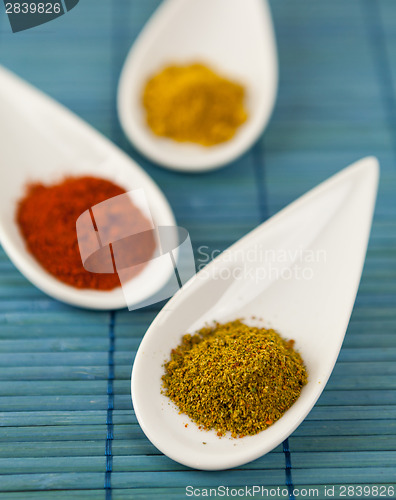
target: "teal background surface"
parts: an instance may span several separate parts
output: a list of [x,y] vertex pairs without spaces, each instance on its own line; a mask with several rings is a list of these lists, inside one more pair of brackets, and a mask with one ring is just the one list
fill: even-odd
[[134,355],[141,339],[158,310],[157,306],[134,312],[99,313],[76,309],[52,300],[26,281],[0,249],[0,500],[67,499],[184,499],[186,485],[202,488],[221,486],[238,487],[257,485],[281,488],[280,499],[290,480],[295,488],[318,488],[317,498],[325,498],[325,486],[336,485],[334,498],[340,498],[339,485],[396,485],[396,55],[396,3],[392,0],[275,0],[271,2],[279,52],[280,84],[275,111],[267,130],[250,152],[222,170],[196,175],[177,173],[156,167],[133,150],[121,131],[115,111],[116,88],[123,61],[133,41],[160,0],[81,0],[73,10],[48,24],[13,35],[5,12],[0,6],[0,63],[60,101],[120,146],[139,162],[161,187],[173,207],[179,225],[188,229],[195,249],[204,244],[212,250],[222,250],[310,188],[364,155],[377,155],[381,164],[381,180],[374,223],[363,276],[352,318],[335,370],[317,405],[284,445],[246,466],[224,472],[205,472],[188,469],[163,456],[145,437],[134,416],[130,396],[130,374]]

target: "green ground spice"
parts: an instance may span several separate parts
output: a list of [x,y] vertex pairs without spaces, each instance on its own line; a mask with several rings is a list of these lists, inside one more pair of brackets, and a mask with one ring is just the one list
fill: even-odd
[[293,348],[294,341],[285,341],[275,330],[246,326],[240,320],[205,328],[193,335],[188,334],[183,336],[181,344],[171,352],[170,360],[164,364],[165,372],[163,376],[163,393],[177,405],[181,413],[185,413],[197,424],[206,430],[215,429],[220,437],[230,430],[232,437],[242,437],[246,435],[253,435],[265,429],[281,417],[299,397],[303,386],[307,383],[307,373],[301,357]]

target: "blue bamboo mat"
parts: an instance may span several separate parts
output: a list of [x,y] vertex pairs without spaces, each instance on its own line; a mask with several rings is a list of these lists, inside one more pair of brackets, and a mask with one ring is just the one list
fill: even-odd
[[143,335],[159,308],[155,307],[133,312],[101,313],[78,310],[52,300],[33,287],[0,252],[0,498],[13,500],[54,499],[183,499],[188,484],[197,488],[258,486],[281,488],[272,498],[293,498],[292,488],[314,488],[309,497],[326,498],[325,487],[336,485],[334,498],[340,498],[340,485],[395,485],[396,479],[396,155],[396,4],[393,0],[271,1],[280,57],[280,87],[276,108],[268,130],[252,150],[230,166],[215,172],[191,177],[157,168],[134,152],[122,135],[115,112],[116,84],[125,55],[142,26],[160,0],[82,0],[70,13],[46,25],[13,35],[4,12],[0,7],[0,62],[65,104],[127,151],[160,185],[173,207],[179,223],[189,230],[196,251],[203,244],[214,250],[223,249],[310,188],[348,164],[365,155],[374,154],[381,160],[382,174],[378,202],[365,269],[352,318],[336,368],[318,404],[287,442],[262,458],[235,470],[211,473],[188,469],[163,456],[146,438],[136,421],[130,399],[130,373],[134,355]]

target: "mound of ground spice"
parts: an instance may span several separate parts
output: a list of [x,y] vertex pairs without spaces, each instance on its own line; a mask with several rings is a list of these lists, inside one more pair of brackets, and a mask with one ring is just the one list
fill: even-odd
[[[16,219],[29,251],[41,265],[46,270],[59,280],[74,287],[83,289],[110,290],[120,286],[118,273],[90,272],[84,269],[79,250],[76,228],[76,222],[79,216],[96,205],[106,200],[127,193],[124,189],[105,179],[87,176],[66,178],[58,184],[48,185],[37,183],[27,186],[25,197],[20,200],[17,209]],[[128,217],[127,221],[132,221],[133,229],[130,233],[149,230],[150,223],[132,202],[125,204],[116,204],[120,211],[127,211],[126,217],[122,212],[118,218],[114,218],[115,214],[109,213],[109,228],[117,238],[117,221]],[[145,241],[146,247],[142,250],[149,256],[153,253],[155,246],[155,241],[151,233],[147,231]],[[136,272],[142,269],[143,265],[138,268]]]
[[165,372],[163,376],[163,393],[176,404],[181,413],[185,413],[197,424],[207,430],[215,429],[220,437],[229,431],[233,437],[242,437],[246,435],[253,435],[265,429],[280,418],[293,404],[299,396],[303,387],[307,382],[307,373],[301,357],[293,348],[293,341],[285,341],[276,331],[247,326],[240,321],[236,321],[223,324],[217,324],[212,328],[204,328],[193,335],[188,334],[183,336],[181,344],[171,352],[170,360],[164,364]]
[[206,146],[212,146],[230,140],[235,134],[237,130],[247,119],[247,113],[244,106],[245,90],[243,86],[220,75],[200,62],[191,64],[167,66],[148,80],[143,91],[143,105],[146,112],[147,124],[156,135],[169,138],[179,142],[191,142]]

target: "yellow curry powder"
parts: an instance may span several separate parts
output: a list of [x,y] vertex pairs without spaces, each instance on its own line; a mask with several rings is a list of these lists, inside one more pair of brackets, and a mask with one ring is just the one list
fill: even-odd
[[191,142],[206,146],[212,146],[229,140],[234,136],[239,126],[247,120],[247,113],[244,107],[245,90],[243,86],[219,75],[203,64],[195,63],[182,66],[174,65],[168,66],[148,80],[145,86],[143,94],[143,103],[146,113],[147,124],[156,135],[169,138],[179,142]]
[[184,335],[179,346],[172,350],[170,358],[164,365],[165,373],[162,378],[164,394],[176,404],[180,412],[186,414],[196,423],[204,429],[215,429],[220,437],[229,431],[233,437],[253,435],[265,429],[280,418],[293,404],[298,398],[303,387],[307,382],[307,372],[300,354],[293,349],[294,341],[286,341],[274,330],[248,326],[239,321],[235,321],[204,328],[193,335]]

